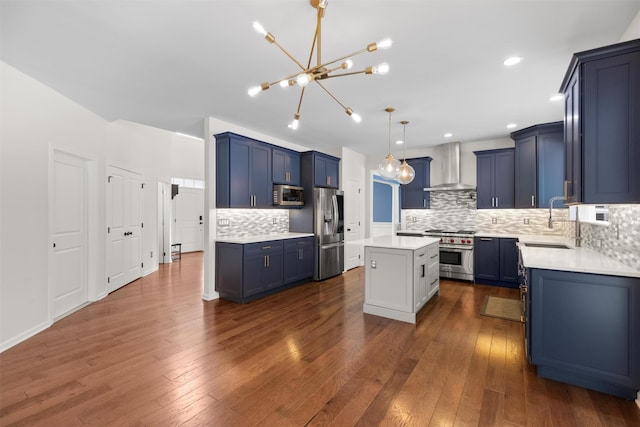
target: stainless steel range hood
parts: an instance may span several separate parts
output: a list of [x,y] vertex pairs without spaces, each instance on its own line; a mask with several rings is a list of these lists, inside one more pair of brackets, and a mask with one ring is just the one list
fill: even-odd
[[439,161],[442,173],[442,179],[435,185],[424,189],[424,191],[451,191],[476,190],[476,186],[461,183],[460,176],[461,161],[460,154],[460,142],[456,141],[451,143],[443,144],[435,147],[434,161]]

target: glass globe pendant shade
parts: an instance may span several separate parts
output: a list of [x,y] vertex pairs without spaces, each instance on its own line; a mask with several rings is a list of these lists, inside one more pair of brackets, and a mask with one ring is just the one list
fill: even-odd
[[382,177],[389,179],[393,179],[392,180],[397,178],[400,171],[400,165],[401,167],[400,161],[394,158],[393,155],[389,154],[383,162],[379,164],[378,171]]
[[402,163],[399,169],[399,173],[396,179],[401,184],[405,185],[410,183],[414,180],[415,176],[415,171],[412,166],[408,164],[405,159]]

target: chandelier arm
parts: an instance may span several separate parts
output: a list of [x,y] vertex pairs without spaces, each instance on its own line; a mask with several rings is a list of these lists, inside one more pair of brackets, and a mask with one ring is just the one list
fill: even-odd
[[321,63],[321,24],[322,18],[324,14],[324,9],[318,7],[317,20],[316,30],[315,43],[317,54],[317,66],[320,67]]
[[301,93],[300,95],[298,104],[296,113],[299,115],[303,98],[305,90],[305,87],[302,87]]
[[367,52],[367,48],[364,48],[347,55],[338,58],[324,63],[317,66],[315,67],[318,68],[325,67],[336,62],[341,61],[360,54],[363,53]]
[[304,71],[307,71],[307,69],[290,54],[285,48],[276,41],[274,40],[273,44],[274,44],[287,56],[295,63]]
[[338,100],[327,88],[318,81],[316,80],[313,81],[318,84],[328,95],[332,98],[345,110],[347,110],[347,107]]
[[325,75],[327,76],[322,78],[324,79],[328,79],[331,78],[347,76],[361,74],[367,74],[366,70],[360,70],[362,71],[357,71],[345,73],[329,75]]

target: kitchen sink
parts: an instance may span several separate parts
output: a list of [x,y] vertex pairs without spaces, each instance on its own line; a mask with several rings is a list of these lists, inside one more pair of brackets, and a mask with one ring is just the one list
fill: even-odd
[[563,249],[570,249],[572,248],[564,244],[558,243],[524,243],[525,246],[530,247],[544,248]]

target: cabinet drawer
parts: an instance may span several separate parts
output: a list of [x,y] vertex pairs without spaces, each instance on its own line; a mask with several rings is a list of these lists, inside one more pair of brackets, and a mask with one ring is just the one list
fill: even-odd
[[[439,264],[439,246],[440,245],[437,244],[430,246],[427,249],[427,258],[430,271],[433,265],[435,265]],[[437,267],[436,270],[438,270]]]
[[267,254],[276,251],[283,251],[283,243],[280,239],[275,241],[268,241],[250,244],[245,245],[245,255],[248,256],[255,255],[261,253]]
[[418,265],[419,264],[428,264],[428,261],[427,248],[421,248],[421,249],[414,251],[414,264]]

